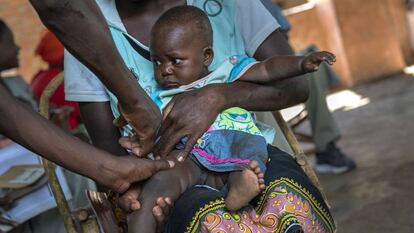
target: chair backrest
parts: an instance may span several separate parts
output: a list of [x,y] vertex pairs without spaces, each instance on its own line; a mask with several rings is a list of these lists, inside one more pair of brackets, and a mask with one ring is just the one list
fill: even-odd
[[[80,220],[80,225],[83,232],[100,233],[96,219],[89,218],[88,212],[76,211],[72,212],[62,190],[61,186],[55,172],[55,167],[53,163],[45,159],[42,159],[43,164],[47,176],[60,214],[62,218],[67,232],[70,233],[76,233],[80,232],[76,229],[75,219]],[[49,119],[49,105],[50,99],[59,86],[63,83],[64,77],[63,72],[53,78],[46,87],[43,92],[40,99],[40,105],[39,109],[41,115],[47,119]]]
[[272,113],[282,132],[286,138],[293,152],[293,156],[302,169],[309,178],[311,181],[318,189],[321,193],[328,207],[330,207],[325,194],[317,176],[309,162],[308,162],[305,154],[299,143],[294,135],[294,134],[285,121],[279,111],[276,111],[272,112]]

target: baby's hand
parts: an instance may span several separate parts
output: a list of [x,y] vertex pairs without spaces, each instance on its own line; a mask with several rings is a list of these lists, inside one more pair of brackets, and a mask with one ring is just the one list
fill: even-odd
[[319,52],[314,52],[305,57],[302,62],[302,68],[305,73],[317,71],[319,68],[320,63],[324,61],[331,65],[336,61],[336,56],[333,54],[329,52],[323,51]]

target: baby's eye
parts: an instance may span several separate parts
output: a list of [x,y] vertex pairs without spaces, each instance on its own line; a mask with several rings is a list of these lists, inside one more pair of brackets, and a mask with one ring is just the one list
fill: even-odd
[[174,65],[178,65],[182,63],[184,61],[182,59],[176,58],[174,60],[173,58],[173,63]]
[[161,64],[161,62],[157,60],[153,60],[153,64],[156,66],[160,66]]

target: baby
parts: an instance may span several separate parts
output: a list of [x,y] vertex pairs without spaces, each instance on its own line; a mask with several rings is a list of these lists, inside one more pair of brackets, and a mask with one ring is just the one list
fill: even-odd
[[[160,17],[152,29],[150,46],[151,58],[153,62],[155,78],[160,87],[159,96],[155,101],[163,110],[174,95],[187,91],[197,89],[209,84],[241,81],[259,83],[267,83],[289,78],[317,70],[321,62],[325,61],[331,64],[335,61],[335,56],[327,52],[316,52],[306,56],[275,56],[263,62],[258,62],[244,55],[235,55],[223,61],[219,68],[209,73],[208,67],[213,60],[212,39],[212,29],[208,18],[203,11],[195,7],[187,6],[180,6],[169,10]],[[249,112],[236,106],[222,112],[208,130],[197,142],[187,159],[176,164],[174,168],[155,174],[144,184],[140,198],[141,204],[141,209],[131,214],[128,223],[130,232],[155,232],[155,220],[151,212],[157,197],[164,196],[176,200],[185,190],[194,185],[205,183],[208,172],[220,173],[228,191],[225,200],[226,208],[230,211],[235,211],[247,205],[265,187],[264,180],[264,173],[268,157],[267,150],[267,143],[261,132],[255,124]],[[186,141],[185,137],[172,154],[176,156]]]

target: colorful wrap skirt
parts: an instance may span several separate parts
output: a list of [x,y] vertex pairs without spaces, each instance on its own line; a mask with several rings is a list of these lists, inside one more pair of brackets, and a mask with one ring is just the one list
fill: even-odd
[[186,191],[175,203],[175,207],[167,225],[166,233],[170,233],[233,232],[248,232],[257,233],[283,232],[290,233],[297,232],[316,233],[335,232],[335,224],[330,212],[319,191],[312,183],[292,157],[279,149],[269,146],[268,149],[269,157],[265,179],[266,188],[247,206],[236,212],[230,212],[226,210],[224,202],[225,193],[205,186],[196,186]]

